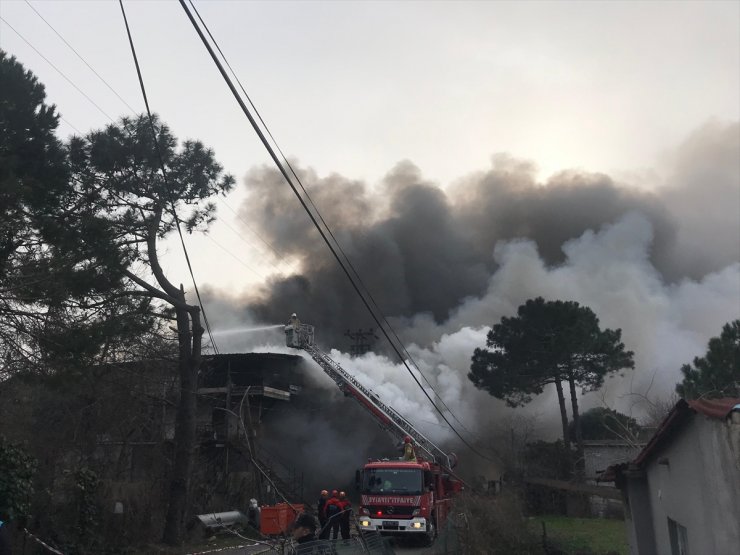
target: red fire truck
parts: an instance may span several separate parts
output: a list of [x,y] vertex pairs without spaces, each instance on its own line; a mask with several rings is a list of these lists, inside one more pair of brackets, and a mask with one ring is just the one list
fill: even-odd
[[445,522],[451,510],[452,495],[462,489],[464,483],[438,464],[425,461],[410,461],[378,460],[367,463],[361,472],[360,481],[361,500],[359,522],[361,529],[395,535],[424,535],[427,543],[431,543],[437,535],[438,526]]
[[409,440],[414,449],[413,460],[392,459],[370,460],[357,475],[357,484],[361,494],[359,521],[361,529],[391,535],[421,535],[430,544],[436,536],[438,529],[446,520],[451,508],[452,496],[463,489],[465,483],[451,471],[456,465],[456,456],[445,452],[425,436],[397,411],[384,403],[370,390],[314,345],[314,326],[302,324],[295,318],[285,328],[287,346],[305,350],[335,382],[346,395],[352,397],[375,418],[380,425],[399,441]]

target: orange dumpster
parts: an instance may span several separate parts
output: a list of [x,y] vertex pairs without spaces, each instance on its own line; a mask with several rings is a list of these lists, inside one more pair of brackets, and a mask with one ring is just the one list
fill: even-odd
[[304,511],[304,504],[293,504],[281,503],[273,506],[265,506],[261,507],[260,520],[260,532],[265,535],[276,535],[287,534],[291,525],[295,520],[297,515]]

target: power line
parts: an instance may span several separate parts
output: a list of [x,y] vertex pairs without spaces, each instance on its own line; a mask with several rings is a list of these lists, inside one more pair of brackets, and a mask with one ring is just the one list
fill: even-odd
[[[240,88],[268,134],[275,146],[297,180],[308,198],[308,194],[300,181],[300,180],[291,166],[258,110],[252,101],[250,97],[217,42],[211,33],[209,28],[200,15],[192,0],[189,0],[191,6],[215,46],[237,82]],[[250,227],[248,223],[245,221],[227,204],[227,206],[245,225],[251,231],[261,240],[280,258],[285,257],[280,253],[267,241],[258,233]],[[290,266],[295,269],[293,265]]]
[[132,113],[136,114],[137,110],[130,106],[126,101],[85,59],[39,12],[28,0],[24,1],[44,22],[65,44],[98,78],[102,82],[106,85],[111,92],[125,105],[127,106]]
[[[247,241],[239,232],[239,231],[235,229],[231,225],[227,223],[225,219],[222,219],[218,221],[225,226],[233,232],[243,243],[252,248],[258,248],[255,243]],[[269,262],[278,272],[282,272],[281,268],[270,259]],[[266,276],[260,275],[261,278]]]
[[233,213],[236,218],[244,224],[246,228],[265,244],[277,257],[287,263],[294,271],[297,270],[294,263],[286,261],[286,255],[281,253],[269,242],[265,239],[254,229],[250,226],[248,222],[237,213],[223,198],[219,200]]
[[112,122],[116,121],[107,113],[84,92],[68,77],[59,69],[18,31],[5,19],[0,15],[0,20],[6,24],[19,37],[54,69],[82,95],[99,111]]
[[159,145],[157,134],[150,108],[143,79],[126,15],[122,0],[118,0],[120,5],[132,53],[136,68],[137,74],[149,121],[159,162],[168,194],[170,198],[170,202],[174,219],[190,275],[192,280],[207,332],[209,336],[215,352],[218,353],[218,349],[212,333],[211,329],[194,275],[189,255],[184,240],[179,219],[174,202],[168,180],[165,166]]
[[[132,107],[87,61],[61,34],[31,3],[29,0],[23,0],[34,12],[65,44],[95,75],[132,113],[137,114],[137,110]],[[224,199],[221,199],[224,205],[238,218],[244,223],[246,227],[276,254],[280,258],[284,258],[277,250],[239,216],[237,212],[232,209]],[[248,242],[235,230],[228,225],[224,219],[220,221],[237,234],[244,242],[253,246]],[[70,127],[81,134],[75,127],[65,120]],[[275,266],[276,269],[281,270]]]
[[[358,280],[385,324],[391,332],[405,354],[441,403],[455,420],[462,425],[467,432],[473,435],[465,426],[454,414],[437,392],[413,359],[413,358],[403,344],[393,328],[383,314],[376,302],[349,258],[344,251],[303,185],[299,177],[288,160],[262,117],[246,91],[240,81],[206,24],[200,15],[192,0],[189,0],[189,2],[212,41],[224,60],[259,119],[283,159],[298,183],[306,197],[339,250]],[[366,302],[366,306],[377,323],[407,369],[411,374],[411,370],[386,332]],[[450,428],[457,432],[450,424]],[[348,276],[352,283],[352,278]],[[433,405],[435,403],[430,399]]]
[[[32,44],[4,18],[0,18],[9,27],[29,46],[105,116],[112,122],[116,121],[109,115],[88,95]],[[26,4],[36,13],[98,78],[134,113],[137,113],[84,58],[29,2],[25,0]],[[252,271],[261,278],[265,277],[217,242],[213,238],[209,237],[214,243],[244,266]],[[193,277],[193,281],[204,318],[209,335],[211,335],[205,311],[200,298],[196,283]],[[84,134],[61,115],[60,119],[80,136]],[[255,246],[248,242],[224,220],[220,221],[234,232],[240,239],[250,246]],[[249,228],[256,235],[274,252],[280,257],[280,253],[255,231]],[[245,221],[228,205],[225,200],[221,199],[226,207],[243,222]],[[272,264],[277,270],[281,271],[273,262]],[[217,347],[214,341],[214,349],[217,353]],[[189,255],[185,250],[186,259]],[[178,221],[178,233],[180,231]],[[158,144],[155,137],[155,144]]]
[[78,133],[78,135],[82,136],[83,134],[79,129],[70,123],[70,122],[60,115],[60,119],[68,126],[76,132]]
[[242,260],[229,250],[214,239],[209,235],[206,236],[217,246],[227,254],[229,255],[246,268],[251,271],[260,278],[264,280],[266,276],[262,274]]
[[[229,88],[263,144],[283,176],[286,180],[343,271],[373,319],[379,327],[415,382],[420,388],[431,404],[450,428],[464,444],[481,457],[489,459],[473,446],[469,444],[449,421],[414,374],[365,297],[324,231],[298,191],[290,176],[277,157],[275,152],[234,86],[217,56],[185,3],[185,0],[178,0],[212,58]],[[319,211],[314,206],[315,212]]]
[[458,423],[472,436],[472,433],[454,414],[426,377],[404,345],[378,305],[369,289],[336,238],[307,191],[299,177],[280,147],[260,113],[242,84],[238,76],[231,66],[228,60],[210,31],[207,25],[200,15],[192,0],[188,0],[190,4],[214,45],[223,59],[261,123],[303,192],[337,247],[368,296],[370,301],[386,326],[390,331],[405,355],[419,372],[423,379],[443,406]]
[[[390,331],[406,357],[416,369],[442,405],[449,413],[463,428],[467,432],[472,435],[472,433],[455,415],[423,373],[385,316],[348,256],[344,251],[307,191],[298,175],[283,152],[260,113],[235,72],[194,4],[193,0],[188,0],[190,5],[242,91],[274,145],[297,182],[304,194],[339,251],[358,280],[380,318]],[[386,333],[386,337],[398,354],[396,347]],[[399,353],[399,357],[410,372],[404,358]],[[376,321],[382,330],[382,323]]]

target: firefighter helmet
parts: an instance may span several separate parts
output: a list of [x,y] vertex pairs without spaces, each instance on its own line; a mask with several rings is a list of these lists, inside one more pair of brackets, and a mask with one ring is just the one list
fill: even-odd
[[410,443],[412,442],[412,438],[409,436],[405,436],[404,441],[404,443]]
[[324,489],[325,490],[321,490],[320,494],[323,496],[328,496],[328,491]]

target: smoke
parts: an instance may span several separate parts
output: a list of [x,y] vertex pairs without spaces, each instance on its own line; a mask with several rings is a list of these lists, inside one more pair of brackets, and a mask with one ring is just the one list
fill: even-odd
[[698,280],[706,271],[718,270],[740,259],[740,124],[724,125],[717,122],[710,122],[696,131],[674,152],[669,155],[674,168],[668,184],[659,191],[660,198],[670,210],[675,223],[676,239],[671,249],[656,253],[660,268],[672,276],[689,276]]
[[288,468],[296,468],[301,474],[306,499],[312,499],[320,489],[336,489],[350,492],[353,488],[354,470],[361,467],[368,457],[392,457],[398,454],[386,433],[377,426],[374,421],[366,416],[355,402],[344,397],[335,386],[311,360],[303,364],[308,379],[304,391],[297,395],[293,395],[289,403],[282,403],[263,413],[263,426],[259,444],[270,462],[278,461]]
[[[393,317],[411,317],[423,312],[431,314],[436,322],[443,322],[465,298],[481,294],[497,267],[493,252],[497,242],[518,239],[532,240],[546,265],[561,264],[566,256],[561,246],[587,232],[615,222],[629,212],[638,212],[650,222],[654,233],[648,257],[663,280],[674,283],[686,277],[698,279],[739,259],[738,125],[709,124],[695,133],[676,151],[674,168],[668,184],[652,194],[617,184],[606,175],[562,172],[544,184],[536,183],[534,165],[502,155],[494,156],[490,170],[465,177],[446,189],[424,179],[419,169],[409,162],[401,162],[375,187],[337,175],[321,178],[309,169],[300,172],[315,202],[383,312]],[[346,329],[373,325],[340,269],[276,170],[264,167],[251,170],[246,177],[248,197],[242,208],[242,217],[257,226],[284,256],[300,265],[300,274],[275,278],[245,303],[258,321],[280,321],[293,310],[309,317],[319,328],[326,345],[346,344],[343,334]]]
[[[300,170],[304,184],[385,315],[389,317],[423,373],[471,434],[485,443],[508,413],[500,402],[475,389],[466,377],[473,349],[484,345],[489,327],[530,298],[574,300],[594,310],[604,327],[621,328],[626,347],[635,352],[636,369],[608,380],[603,389],[582,398],[583,408],[603,404],[639,416],[640,395],[667,396],[680,378],[679,367],[705,351],[708,339],[718,334],[724,322],[740,317],[740,125],[711,123],[698,130],[670,156],[669,180],[653,192],[638,191],[601,174],[562,172],[544,184],[536,182],[534,165],[502,155],[494,156],[489,170],[466,176],[445,189],[426,179],[411,162],[399,162],[376,187],[338,175],[321,178],[309,169]],[[284,256],[301,267],[298,275],[273,278],[249,298],[233,299],[211,291],[209,304],[220,303],[217,313],[225,326],[265,325],[285,321],[292,311],[317,327],[317,340],[327,348],[349,346],[343,331],[374,325],[277,171],[263,167],[250,170],[245,181],[248,197],[240,211]],[[436,440],[453,445],[456,440],[402,366],[377,345],[374,353],[355,358],[334,350],[331,356]],[[280,424],[312,456],[346,451],[347,437],[360,438],[375,451],[381,441],[366,427],[354,434],[349,428],[361,421],[360,409],[333,393],[333,384],[311,365],[327,411],[294,416]],[[525,413],[538,418],[540,433],[558,434],[553,391],[547,391],[528,406]],[[228,337],[231,348],[279,351],[284,338],[275,331],[273,335]],[[354,453],[341,464],[361,464]]]

